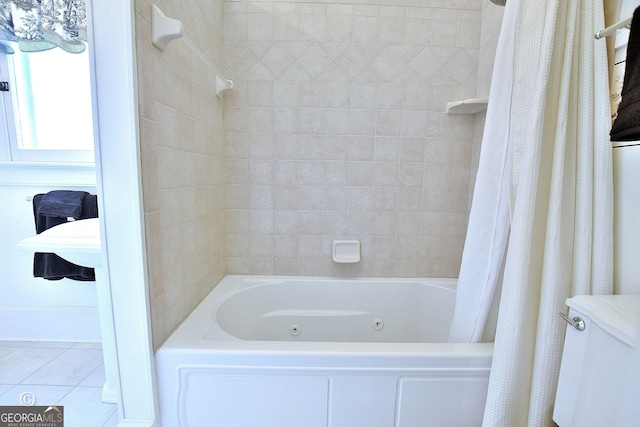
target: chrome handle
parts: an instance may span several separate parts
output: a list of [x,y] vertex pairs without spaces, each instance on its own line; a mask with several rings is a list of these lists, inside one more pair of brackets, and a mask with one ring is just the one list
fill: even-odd
[[568,316],[563,313],[558,313],[568,324],[572,326],[579,331],[583,331],[585,328],[585,323],[582,318],[578,317],[569,318]]

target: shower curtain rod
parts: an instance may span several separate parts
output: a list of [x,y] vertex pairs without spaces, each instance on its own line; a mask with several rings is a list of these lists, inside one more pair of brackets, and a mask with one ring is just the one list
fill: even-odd
[[614,34],[616,30],[623,28],[630,28],[631,23],[632,19],[632,15],[626,19],[608,27],[602,30],[597,31],[594,35],[595,39],[600,39],[608,36]]

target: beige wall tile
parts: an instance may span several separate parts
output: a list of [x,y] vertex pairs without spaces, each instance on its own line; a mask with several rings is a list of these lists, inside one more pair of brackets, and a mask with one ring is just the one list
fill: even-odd
[[[225,189],[226,171],[212,171],[223,165],[228,151],[240,157],[246,153],[246,107],[238,111],[238,126],[242,131],[239,137],[229,136],[230,150],[225,148],[221,101],[213,95],[212,78],[216,67],[222,66],[222,3],[205,4],[192,0],[178,4],[166,3],[165,12],[182,20],[188,29],[185,35],[191,43],[179,39],[171,43],[163,53],[151,45],[149,15],[146,7],[138,7],[136,19],[136,34],[140,114],[140,138],[143,181],[146,238],[154,346],[158,347],[200,300],[225,275]],[[247,172],[237,163],[230,166],[238,180],[246,182]],[[238,244],[233,248],[242,253],[247,252]],[[239,221],[233,224],[234,229],[243,229]],[[236,193],[237,205],[242,204],[241,196]]]
[[[225,130],[227,134],[227,210],[249,209],[250,215],[232,220],[227,231],[234,252],[227,264],[237,272],[272,271],[276,274],[390,275],[447,275],[456,270],[451,263],[460,257],[477,154],[479,128],[471,116],[452,117],[443,112],[447,101],[474,97],[481,77],[478,71],[487,61],[477,58],[492,33],[481,25],[485,11],[480,0],[360,1],[345,3],[330,0],[321,2],[225,2],[229,5],[226,23],[239,27],[227,30],[225,65],[238,79],[239,94],[230,97],[225,107]],[[330,260],[331,241],[337,237],[363,240],[363,260],[358,266],[338,266]],[[384,269],[369,258],[389,260]],[[251,225],[246,243],[247,220]],[[279,236],[275,245],[269,236]]]

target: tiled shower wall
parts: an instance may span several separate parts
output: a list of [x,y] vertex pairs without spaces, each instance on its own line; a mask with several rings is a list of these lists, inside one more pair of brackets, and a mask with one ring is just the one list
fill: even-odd
[[151,1],[136,1],[136,38],[141,158],[147,262],[154,347],[158,347],[225,274],[224,247],[224,203],[225,157],[222,101],[215,96],[215,70],[222,68],[222,1],[164,0],[157,3],[168,16],[183,21],[185,36],[171,42],[163,53],[151,44]]
[[[445,114],[446,101],[475,97],[483,0],[359,0],[349,3],[321,2],[228,1],[224,2],[224,73],[235,81],[235,89],[225,95],[224,119],[227,151],[226,192],[226,244],[228,273],[352,276],[455,277],[458,273],[468,215],[475,116]],[[332,263],[331,246],[334,239],[359,239],[362,243],[362,262],[350,266]]]

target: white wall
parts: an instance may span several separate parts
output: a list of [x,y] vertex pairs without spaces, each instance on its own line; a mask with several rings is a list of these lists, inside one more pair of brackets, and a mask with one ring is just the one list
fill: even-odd
[[613,152],[614,178],[614,294],[640,294],[640,269],[638,269],[638,261],[640,257],[640,221],[640,193],[637,186],[640,181],[640,145],[614,147]]
[[32,163],[0,162],[0,198],[2,205],[0,212],[0,263],[1,270],[0,283],[0,340],[47,340],[100,341],[100,335],[95,282],[82,282],[69,280],[51,281],[33,277],[33,253],[18,250],[15,245],[22,240],[35,234],[35,227],[31,202],[24,198],[57,189],[67,189],[82,190],[95,194],[95,168],[91,165],[71,167],[67,165],[51,165]]
[[[640,142],[614,143],[613,154],[614,186],[614,294],[640,294],[640,270],[637,265],[640,257],[640,246],[638,242],[640,238],[640,193],[637,188],[637,184],[640,180],[640,149]],[[616,36],[616,64],[626,58],[627,43],[629,31],[621,29]],[[622,0],[618,19],[622,20],[632,15],[634,10],[640,3],[636,0]],[[624,62],[614,68],[614,81],[612,85],[612,93],[618,92],[622,86],[624,70]]]

